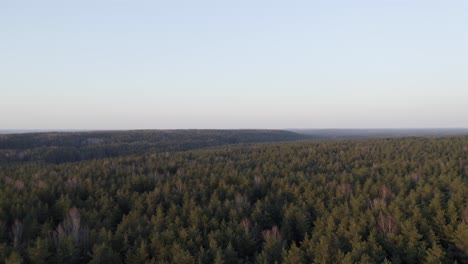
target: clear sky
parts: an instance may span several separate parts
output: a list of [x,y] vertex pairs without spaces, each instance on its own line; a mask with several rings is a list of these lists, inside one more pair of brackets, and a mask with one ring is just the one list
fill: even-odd
[[0,129],[102,129],[179,128],[387,128],[468,127],[468,1],[395,0],[259,1],[253,0],[217,1],[136,1],[84,0],[74,1],[0,0]]

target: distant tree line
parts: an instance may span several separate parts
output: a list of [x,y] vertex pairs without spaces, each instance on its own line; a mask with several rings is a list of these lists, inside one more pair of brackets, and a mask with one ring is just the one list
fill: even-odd
[[60,163],[131,155],[151,152],[174,151],[180,151],[233,144],[290,141],[304,139],[310,137],[289,131],[277,130],[137,130],[133,131],[102,131],[90,132],[54,133],[50,132],[46,133],[18,134],[0,135],[0,164],[11,164],[17,162],[42,162],[60,164]]

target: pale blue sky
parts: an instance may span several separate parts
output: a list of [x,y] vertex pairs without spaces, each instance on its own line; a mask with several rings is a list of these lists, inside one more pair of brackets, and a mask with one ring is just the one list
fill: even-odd
[[0,0],[0,129],[115,129],[166,128],[359,128],[468,127],[468,1],[392,0],[332,1],[220,1],[103,1],[46,1]]

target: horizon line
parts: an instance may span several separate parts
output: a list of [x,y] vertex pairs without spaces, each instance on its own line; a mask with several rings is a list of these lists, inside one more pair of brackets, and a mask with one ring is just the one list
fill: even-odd
[[148,131],[152,130],[156,131],[160,131],[189,130],[273,130],[271,131],[280,130],[292,131],[309,130],[379,130],[383,131],[384,130],[468,130],[468,127],[385,127],[351,127],[347,128],[325,127],[320,128],[306,127],[300,128],[75,128],[50,128],[33,129],[35,128],[27,129],[0,129],[1,134],[33,133],[50,132],[59,132],[63,133],[70,132],[103,132],[108,131],[112,132],[123,131]]

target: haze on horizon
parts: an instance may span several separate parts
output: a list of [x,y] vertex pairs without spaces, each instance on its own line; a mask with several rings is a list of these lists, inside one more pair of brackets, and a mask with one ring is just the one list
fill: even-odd
[[0,129],[112,129],[223,128],[468,128],[468,1],[413,1],[393,0],[371,1],[142,1],[107,0],[97,1],[8,1],[0,1]]

